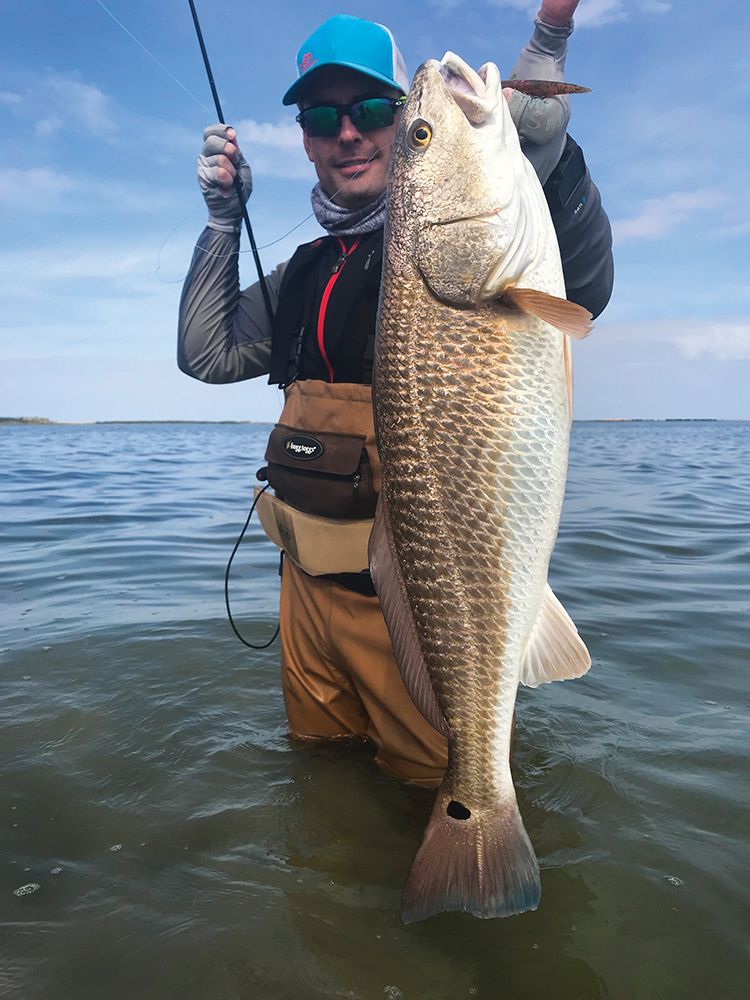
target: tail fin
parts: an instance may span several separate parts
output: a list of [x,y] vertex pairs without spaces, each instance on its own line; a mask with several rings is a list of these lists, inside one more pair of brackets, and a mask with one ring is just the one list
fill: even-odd
[[459,803],[452,801],[448,792],[441,787],[422,843],[413,862],[402,896],[402,918],[405,923],[419,921],[443,911],[467,911],[480,918],[508,916],[537,908],[541,892],[538,863],[514,797],[499,803],[495,809],[471,812]]

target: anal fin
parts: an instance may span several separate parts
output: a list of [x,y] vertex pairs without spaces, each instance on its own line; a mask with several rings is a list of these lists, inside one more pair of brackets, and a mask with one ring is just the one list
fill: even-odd
[[530,634],[521,664],[520,683],[530,687],[536,687],[540,684],[579,677],[586,673],[591,664],[590,655],[573,622],[547,583],[539,613]]
[[451,732],[435,694],[424,659],[395,550],[388,512],[382,492],[378,501],[375,520],[369,543],[369,558],[371,575],[376,589],[393,647],[395,657],[407,691],[418,710],[433,727],[447,737]]

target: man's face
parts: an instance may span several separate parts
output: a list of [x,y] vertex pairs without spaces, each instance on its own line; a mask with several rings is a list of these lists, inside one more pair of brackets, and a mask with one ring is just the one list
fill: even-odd
[[[363,133],[359,132],[346,114],[335,137],[312,137],[303,132],[303,143],[309,159],[314,165],[322,188],[335,204],[348,208],[359,208],[375,200],[386,188],[391,151],[398,121],[398,115],[391,126]],[[321,103],[345,105],[367,98],[378,97],[399,98],[400,92],[356,71],[343,67],[330,67],[321,70],[305,89],[302,100],[302,109]]]

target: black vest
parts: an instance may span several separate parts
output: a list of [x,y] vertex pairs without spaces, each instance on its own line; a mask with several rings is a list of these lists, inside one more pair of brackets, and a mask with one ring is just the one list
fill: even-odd
[[327,236],[299,247],[288,264],[281,284],[278,306],[274,318],[269,383],[284,386],[298,378],[371,384],[377,309],[382,266],[383,228],[360,236],[343,238],[346,254],[338,238]]
[[[338,238],[327,236],[299,247],[286,267],[273,326],[269,383],[284,386],[298,378],[371,384],[377,311],[383,252],[383,228],[362,236],[350,256],[345,256]],[[568,297],[597,314],[604,306],[611,290],[611,266],[599,282],[602,287],[580,287],[576,278],[581,258],[588,251],[587,234],[575,226],[576,218],[582,221],[591,183],[580,148],[569,135],[560,161],[544,187],[560,247]],[[611,260],[608,223],[604,215],[605,230],[601,253],[606,262]],[[326,289],[337,267],[340,272],[330,290],[328,301],[323,303]],[[347,252],[355,244],[355,236],[343,239]],[[322,305],[325,305],[323,331],[318,330]],[[317,343],[321,332],[325,357]]]

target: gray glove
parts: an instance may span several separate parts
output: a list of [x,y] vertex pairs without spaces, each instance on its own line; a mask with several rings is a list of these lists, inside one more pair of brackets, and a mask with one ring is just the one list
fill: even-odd
[[[241,226],[242,209],[235,191],[228,197],[224,197],[221,193],[218,180],[218,157],[224,153],[227,140],[225,124],[216,124],[204,130],[204,144],[198,159],[198,178],[201,189],[209,210],[208,227],[223,232],[237,232]],[[252,190],[252,179],[249,165],[240,152],[239,160],[234,165],[241,182],[244,205]]]

